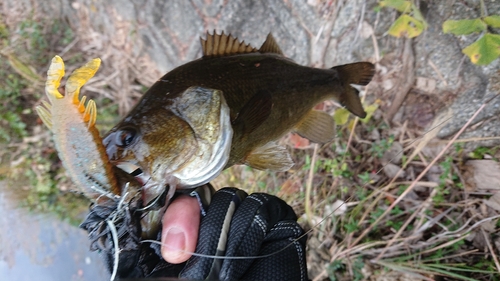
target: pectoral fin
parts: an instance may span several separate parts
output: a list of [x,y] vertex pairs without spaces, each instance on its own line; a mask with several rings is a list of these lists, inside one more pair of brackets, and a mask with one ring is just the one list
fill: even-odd
[[263,123],[268,118],[271,113],[273,105],[272,98],[271,94],[267,92],[260,92],[262,93],[255,94],[243,107],[238,114],[237,118],[233,122],[233,129],[241,136],[245,136],[251,133]]
[[295,128],[295,132],[301,136],[310,140],[317,143],[325,143],[331,141],[335,137],[335,133],[334,120],[330,115],[323,111],[311,110],[301,121]]
[[275,141],[270,142],[263,146],[255,149],[244,159],[243,163],[253,168],[261,170],[282,171],[287,171],[295,164],[291,158],[289,153],[285,147],[278,145]]

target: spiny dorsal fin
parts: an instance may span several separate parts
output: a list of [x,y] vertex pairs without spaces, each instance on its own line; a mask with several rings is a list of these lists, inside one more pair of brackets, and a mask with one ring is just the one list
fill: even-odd
[[269,33],[265,41],[258,51],[261,53],[273,53],[278,54],[283,56],[283,53],[279,46],[276,42],[274,38],[271,33]]
[[199,38],[201,42],[203,55],[204,57],[211,56],[224,56],[238,54],[257,52],[257,49],[248,44],[243,41],[238,41],[238,39],[234,37],[230,34],[226,35],[223,31],[219,36],[214,29],[213,35],[207,32],[206,39]]

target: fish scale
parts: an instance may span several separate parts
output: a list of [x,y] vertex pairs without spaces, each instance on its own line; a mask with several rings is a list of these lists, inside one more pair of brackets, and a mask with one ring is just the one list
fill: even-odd
[[[233,145],[229,165],[235,164],[253,148],[246,143],[254,143],[256,147],[263,145],[271,139],[277,139],[289,132],[298,121],[318,103],[329,97],[335,98],[335,93],[331,90],[342,86],[337,77],[337,71],[330,69],[318,69],[303,67],[276,55],[272,54],[264,56],[258,52],[228,57],[212,58],[204,58],[187,64],[174,70],[163,77],[146,94],[138,107],[131,112],[129,116],[146,114],[154,107],[163,105],[152,101],[159,96],[172,98],[181,93],[187,88],[193,85],[216,89],[223,89],[224,96],[231,111],[231,120],[234,121],[240,111],[255,94],[265,92],[271,95],[273,110],[267,119],[247,138],[247,142],[240,145]],[[237,128],[238,124],[234,124],[233,128],[235,132],[247,133]],[[234,134],[234,138],[238,139],[244,136]],[[209,73],[208,77],[202,73]],[[241,147],[248,148],[241,151]]]

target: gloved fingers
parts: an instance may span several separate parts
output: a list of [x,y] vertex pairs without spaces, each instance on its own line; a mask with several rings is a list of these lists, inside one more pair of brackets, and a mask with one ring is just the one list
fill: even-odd
[[[212,198],[210,205],[206,209],[206,214],[202,219],[200,227],[200,233],[196,253],[207,255],[224,255],[228,232],[234,212],[238,209],[238,207],[247,195],[244,191],[234,188],[223,188],[215,193]],[[187,263],[184,269],[178,277],[198,280],[207,279],[218,279],[218,277],[210,274],[216,274],[218,268],[220,268],[220,264],[224,260],[197,256],[193,256]]]
[[[299,241],[294,241],[303,234],[303,230],[296,222],[297,218],[292,208],[282,200],[274,196],[262,193],[254,193],[246,198],[234,215],[230,230],[226,254],[227,257],[250,257],[272,255],[266,258],[256,258],[229,260],[225,260],[219,274],[220,280],[233,280],[243,278],[253,280],[295,280],[307,280],[307,269],[305,269],[305,236]],[[305,278],[298,279],[302,274]]]
[[307,236],[302,236],[305,233],[296,221],[289,220],[277,223],[269,232],[261,246],[261,250],[258,255],[266,257],[255,259],[249,268],[244,274],[241,279],[246,280],[308,280],[305,250]]

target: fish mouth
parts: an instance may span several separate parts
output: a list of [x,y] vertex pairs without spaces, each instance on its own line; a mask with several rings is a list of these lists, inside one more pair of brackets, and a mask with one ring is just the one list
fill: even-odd
[[117,167],[129,174],[137,179],[137,181],[141,184],[143,191],[147,191],[149,187],[158,185],[159,183],[153,181],[151,175],[144,171],[141,167],[129,162],[120,162],[115,164],[116,166]]
[[134,177],[139,183],[142,187],[142,198],[144,202],[151,202],[159,195],[157,191],[159,187],[160,183],[156,181],[154,181],[151,175],[135,164],[130,162],[119,162],[114,165],[119,168]]
[[143,173],[142,169],[138,166],[132,163],[128,162],[119,162],[114,165],[127,173],[135,177],[139,176],[139,175],[143,174]]

